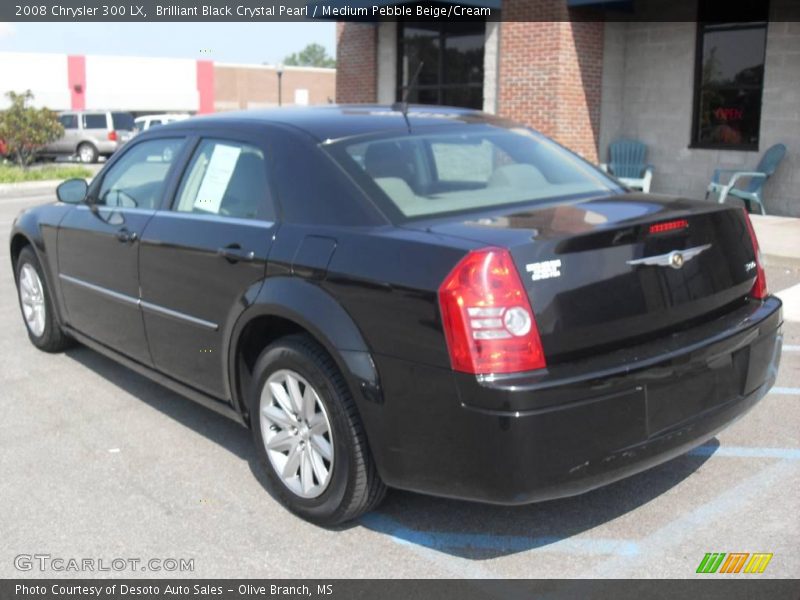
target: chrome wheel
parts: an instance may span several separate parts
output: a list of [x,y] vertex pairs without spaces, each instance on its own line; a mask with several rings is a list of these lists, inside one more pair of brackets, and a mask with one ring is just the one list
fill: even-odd
[[78,155],[81,162],[86,163],[90,163],[94,162],[95,158],[95,150],[90,144],[84,144],[79,147],[78,151]]
[[318,394],[305,378],[294,371],[283,369],[272,374],[265,383],[260,396],[260,420],[261,434],[270,463],[285,486],[295,494],[303,498],[315,498],[322,494],[330,482],[334,461],[332,430],[327,412]]
[[23,314],[26,324],[32,334],[36,337],[41,337],[44,332],[45,326],[46,309],[44,298],[43,286],[37,272],[31,264],[25,263],[20,270],[19,281],[19,293],[22,306]]

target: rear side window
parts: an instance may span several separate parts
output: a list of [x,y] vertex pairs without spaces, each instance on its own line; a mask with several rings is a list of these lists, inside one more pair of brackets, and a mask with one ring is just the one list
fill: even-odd
[[84,114],[83,117],[84,129],[107,129],[107,119],[105,113],[96,113],[94,114]]
[[134,120],[133,116],[129,113],[123,112],[113,112],[112,117],[113,129],[118,130],[134,130]]
[[275,216],[268,190],[266,161],[263,152],[255,146],[234,141],[206,139],[200,143],[184,175],[173,210],[180,212],[215,215],[234,218],[274,220]]
[[158,207],[162,198],[167,175],[184,142],[181,138],[147,140],[130,148],[124,154],[108,171],[104,176],[96,200],[97,204],[114,207],[152,209]]
[[65,129],[78,129],[78,120],[77,115],[73,114],[66,114],[58,117],[59,121]]

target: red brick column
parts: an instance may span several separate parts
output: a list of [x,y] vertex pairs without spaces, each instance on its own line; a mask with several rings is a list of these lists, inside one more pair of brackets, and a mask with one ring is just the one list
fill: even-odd
[[377,99],[377,26],[373,24],[346,22],[337,22],[337,52],[336,103],[374,103]]
[[500,40],[498,106],[499,114],[522,122],[553,138],[591,161],[597,161],[597,147],[599,138],[604,22],[572,22],[564,0],[503,0],[503,16],[509,19],[501,24]]

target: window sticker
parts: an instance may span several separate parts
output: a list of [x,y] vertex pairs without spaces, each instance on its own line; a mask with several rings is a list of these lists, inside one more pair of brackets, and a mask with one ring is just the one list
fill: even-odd
[[241,151],[241,147],[221,144],[216,144],[208,165],[199,191],[195,200],[194,207],[201,210],[218,214],[225,193]]

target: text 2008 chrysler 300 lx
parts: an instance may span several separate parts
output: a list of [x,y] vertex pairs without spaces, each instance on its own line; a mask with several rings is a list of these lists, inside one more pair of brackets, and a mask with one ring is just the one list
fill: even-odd
[[58,189],[59,202],[25,211],[14,223],[10,250],[30,341],[45,351],[58,351],[73,338],[250,427],[273,488],[290,509],[310,520],[328,525],[351,519],[379,504],[387,486],[464,499],[513,505],[580,493],[656,465],[701,444],[754,405],[774,382],[780,354],[781,303],[768,295],[757,243],[747,214],[740,208],[629,192],[599,170],[536,132],[474,111],[416,106],[406,113],[379,106],[334,107],[225,114],[167,125],[140,135],[110,160],[90,185],[71,179]]

